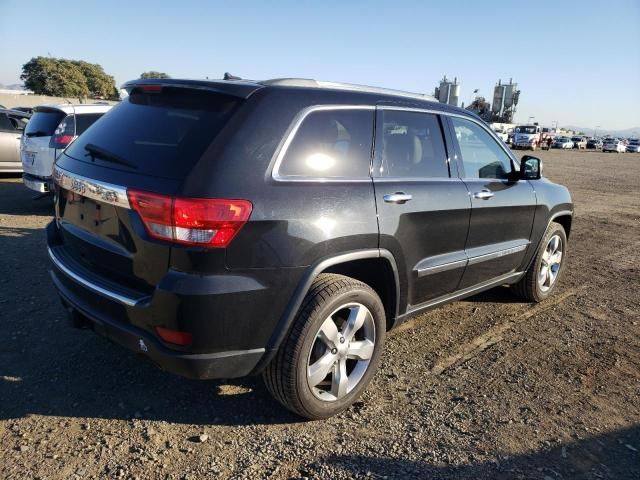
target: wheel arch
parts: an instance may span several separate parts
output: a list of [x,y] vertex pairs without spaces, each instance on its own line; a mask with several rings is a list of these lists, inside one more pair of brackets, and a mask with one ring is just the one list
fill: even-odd
[[258,373],[265,368],[274,356],[290,328],[301,305],[314,280],[322,273],[334,273],[346,275],[366,283],[377,292],[383,303],[387,317],[387,329],[392,328],[399,312],[399,293],[400,286],[397,266],[394,256],[387,249],[367,249],[348,252],[323,258],[308,268],[289,301],[269,341],[265,354],[252,373]]
[[554,222],[558,223],[563,226],[568,240],[569,239],[572,224],[573,216],[572,212],[566,211],[560,211],[553,215],[549,223]]

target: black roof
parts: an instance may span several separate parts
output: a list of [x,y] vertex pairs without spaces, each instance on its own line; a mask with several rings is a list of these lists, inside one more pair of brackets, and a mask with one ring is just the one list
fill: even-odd
[[312,79],[290,78],[281,78],[260,81],[246,80],[212,80],[174,79],[138,79],[127,82],[121,86],[128,91],[137,86],[147,85],[175,86],[208,90],[246,99],[258,90],[269,88],[322,91],[347,94],[351,94],[364,100],[375,103],[391,103],[430,109],[446,112],[463,114],[479,118],[474,112],[450,105],[438,102],[435,98],[429,95],[398,90],[345,83],[317,81]]

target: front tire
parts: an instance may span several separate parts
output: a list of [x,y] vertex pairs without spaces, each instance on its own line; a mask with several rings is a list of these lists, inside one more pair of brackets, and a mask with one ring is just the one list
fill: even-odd
[[371,287],[353,278],[335,274],[321,274],[315,280],[305,298],[289,332],[275,356],[263,373],[263,379],[270,393],[286,408],[303,417],[311,419],[324,419],[342,412],[358,399],[375,374],[382,353],[386,329],[386,320],[384,308],[379,297]]
[[563,226],[553,221],[549,226],[539,246],[535,257],[530,267],[521,280],[512,287],[515,292],[527,301],[537,303],[542,301],[551,295],[557,287],[567,255],[567,237]]

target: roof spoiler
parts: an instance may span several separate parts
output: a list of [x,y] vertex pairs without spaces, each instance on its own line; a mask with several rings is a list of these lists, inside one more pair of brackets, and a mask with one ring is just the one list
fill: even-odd
[[172,79],[137,79],[125,83],[120,87],[130,93],[135,87],[155,85],[163,87],[169,87],[202,90],[233,96],[245,99],[249,97],[255,91],[264,87],[261,85],[249,82],[233,80],[234,81],[214,80],[194,80]]

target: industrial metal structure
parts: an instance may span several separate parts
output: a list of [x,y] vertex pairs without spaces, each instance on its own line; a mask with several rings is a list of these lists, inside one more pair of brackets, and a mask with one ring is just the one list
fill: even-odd
[[517,83],[513,83],[512,79],[510,79],[509,83],[502,84],[500,79],[494,89],[493,100],[491,109],[492,117],[495,121],[510,123],[514,116],[519,98],[520,90],[517,89]]
[[460,85],[457,81],[457,77],[454,77],[453,81],[448,80],[446,74],[440,82],[439,86],[435,88],[435,92],[434,96],[442,103],[446,103],[454,106],[458,106],[460,95]]

